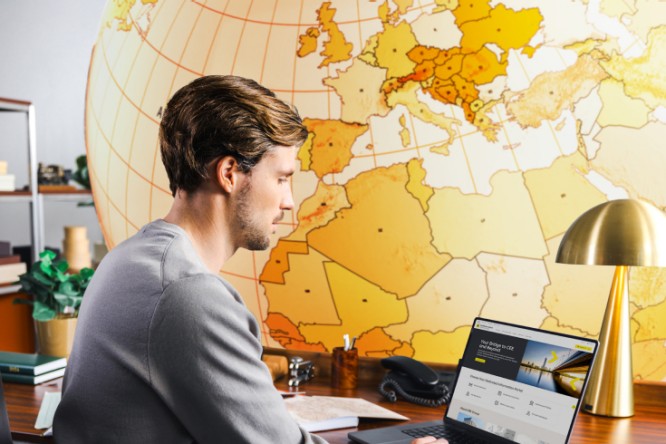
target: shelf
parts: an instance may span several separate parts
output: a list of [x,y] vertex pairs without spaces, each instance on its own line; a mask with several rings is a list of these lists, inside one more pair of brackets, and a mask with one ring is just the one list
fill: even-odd
[[10,284],[0,284],[0,295],[4,295],[8,294],[17,293],[21,288],[22,287],[18,284],[14,285]]
[[[77,189],[75,190],[64,191],[54,190],[43,190],[36,194],[38,197],[48,201],[84,201],[92,198],[92,194],[90,190]],[[11,202],[31,202],[34,195],[29,191],[16,190],[18,191],[0,191],[0,201]]]
[[36,135],[35,112],[34,106],[31,102],[27,101],[5,98],[0,98],[0,112],[17,112],[22,113],[26,116],[27,130],[26,134],[28,147],[27,154],[27,160],[29,176],[28,190],[24,191],[4,192],[0,193],[1,200],[6,201],[27,201],[30,206],[30,230],[32,250],[31,258],[31,262],[37,261],[38,254],[43,248],[43,218],[42,209],[40,204],[42,199],[37,192],[38,188],[37,173],[38,168],[36,158],[36,146],[35,141]]

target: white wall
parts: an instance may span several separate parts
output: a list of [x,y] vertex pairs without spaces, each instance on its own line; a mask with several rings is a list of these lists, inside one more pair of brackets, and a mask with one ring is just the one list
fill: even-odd
[[[84,111],[87,74],[91,51],[98,31],[105,0],[62,0],[57,2],[45,0],[4,0],[2,4],[0,38],[0,97],[30,101],[35,105],[37,161],[49,164],[59,164],[74,171],[76,157],[85,153],[84,128]],[[45,245],[62,248],[63,225],[84,225],[88,227],[88,234],[91,244],[102,241],[102,236],[94,209],[90,207],[78,207],[73,202],[45,202]],[[18,188],[28,183],[26,132],[28,127],[22,114],[0,113],[0,160],[8,160],[10,173],[15,174]],[[30,244],[29,215],[29,204],[0,202],[0,240],[10,240],[14,246]]]

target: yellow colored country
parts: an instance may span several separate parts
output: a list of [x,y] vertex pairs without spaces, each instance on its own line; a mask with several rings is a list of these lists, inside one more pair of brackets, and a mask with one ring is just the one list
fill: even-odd
[[306,140],[300,148],[297,154],[297,157],[300,162],[300,167],[301,171],[309,171],[311,166],[312,161],[312,157],[311,153],[312,149],[312,145],[315,135],[313,132],[309,132]]
[[520,173],[511,173],[502,171],[496,174],[491,181],[493,191],[489,196],[479,195],[467,195],[454,188],[437,189],[429,202],[430,208],[426,214],[433,229],[433,243],[438,251],[448,253],[455,257],[471,259],[481,252],[486,252],[530,258],[542,258],[547,252],[536,213]]
[[313,343],[308,343],[298,330],[297,326],[285,316],[279,313],[268,313],[265,323],[269,330],[270,336],[285,348],[293,350],[303,350],[317,352],[326,352],[326,348],[321,342]]
[[310,169],[320,178],[328,174],[341,172],[349,163],[352,157],[351,147],[355,140],[368,129],[368,126],[355,123],[347,123],[336,120],[327,120],[309,119],[305,118],[302,123],[307,127],[308,131],[314,134],[310,148],[310,156],[311,160]]
[[606,196],[583,177],[588,171],[587,161],[578,151],[571,155],[558,158],[550,167],[541,169],[533,169],[524,173],[526,187],[531,195],[544,236],[546,240],[564,233],[575,219],[581,214],[591,208],[607,200]]
[[547,311],[542,307],[541,298],[545,287],[550,284],[545,266],[541,260],[483,253],[477,257],[477,261],[486,274],[485,282],[489,290],[489,297],[480,314],[484,317],[534,327],[538,327],[548,315]]
[[340,209],[350,207],[344,187],[340,185],[329,185],[323,182],[319,181],[314,194],[303,201],[298,210],[298,227],[287,237],[291,240],[305,241],[307,233],[314,229],[325,225],[336,216],[335,215]]
[[449,137],[446,144],[450,143],[457,136],[455,127],[462,123],[456,118],[447,116],[442,113],[433,112],[427,105],[418,99],[417,92],[421,89],[418,83],[414,82],[408,82],[404,87],[389,94],[387,100],[389,107],[394,108],[398,105],[406,106],[412,116],[424,122],[432,124],[446,131]]
[[488,17],[491,10],[490,0],[460,0],[457,7],[452,11],[455,18],[455,23],[459,26],[470,21],[476,21],[480,19]]
[[415,65],[406,54],[419,43],[417,41],[408,22],[403,21],[396,25],[386,24],[384,29],[378,36],[375,51],[375,56],[378,66],[387,69],[387,78],[401,77],[411,73]]
[[340,323],[327,325],[322,323],[314,324],[309,322],[300,326],[299,330],[308,342],[322,342],[328,350],[343,345],[342,339],[344,334],[357,337],[374,328],[388,325],[406,320],[408,315],[405,302],[397,298],[396,295],[385,291],[335,262],[324,262],[327,279]]
[[510,49],[517,49],[526,46],[538,31],[543,18],[538,9],[534,8],[528,8],[517,11],[508,9],[503,4],[499,4],[490,11],[488,17],[468,21],[460,25],[460,30],[463,34],[460,45],[464,53],[478,51],[488,43],[494,43],[506,52]]
[[635,335],[634,340],[638,342],[641,341],[657,339],[666,341],[666,311],[666,300],[657,305],[651,306],[635,312],[632,317],[639,327]]
[[607,302],[614,271],[614,267],[560,264],[555,262],[555,258],[562,236],[558,236],[548,241],[549,255],[544,259],[551,284],[545,288],[544,295],[542,301],[543,306],[562,328],[576,328],[588,335],[598,336]]
[[666,381],[666,365],[663,358],[666,354],[666,343],[661,339],[657,339],[647,341],[637,342],[633,344],[632,349],[633,364],[634,378],[656,381]]
[[266,263],[260,277],[260,281],[282,284],[284,283],[284,273],[289,270],[289,254],[307,254],[308,247],[306,242],[293,241],[281,239],[271,251],[269,260]]
[[631,296],[631,302],[641,309],[660,304],[666,300],[666,268],[662,267],[632,267],[630,271],[629,288],[629,292]]
[[318,19],[323,30],[328,33],[329,40],[324,43],[324,50],[320,53],[324,58],[319,67],[327,66],[329,64],[347,60],[351,58],[351,53],[353,49],[353,45],[346,41],[344,34],[340,31],[338,25],[333,19],[337,10],[330,7],[331,2],[323,2],[318,12]]
[[429,331],[433,332],[442,331],[451,332],[480,314],[484,306],[489,300],[489,289],[486,283],[486,274],[476,260],[452,259],[445,267],[429,280],[417,294],[406,299],[410,317],[405,323],[388,326],[385,330],[392,337],[399,340],[410,341],[414,332],[419,331]]
[[460,76],[472,83],[479,85],[490,83],[499,75],[506,75],[506,70],[507,62],[500,62],[495,54],[485,47],[477,52],[464,55],[462,62],[462,66],[460,72]]
[[663,49],[666,44],[666,24],[652,30],[648,35],[647,49],[643,55],[635,58],[627,59],[615,52],[608,61],[601,61],[601,66],[613,77],[623,83],[627,95],[644,100],[651,109],[660,106],[666,106],[666,77],[664,73],[666,69],[666,53]]
[[[115,1],[107,2],[106,8],[104,12],[103,23],[105,23],[107,27],[110,27],[112,22],[115,20],[117,21],[117,31],[128,31],[132,29],[132,22],[129,18],[129,14],[132,7],[136,4],[136,0],[122,0],[120,1]],[[157,0],[141,0],[142,5],[157,3]]]
[[428,199],[434,194],[434,190],[430,187],[424,184],[424,181],[426,176],[426,172],[422,165],[424,159],[413,159],[408,162],[407,168],[409,179],[406,188],[419,202],[424,212],[428,210]]
[[535,78],[527,89],[512,97],[507,106],[508,111],[514,116],[519,124],[524,127],[539,127],[544,120],[555,120],[560,116],[563,110],[571,108],[577,101],[589,95],[608,74],[604,71],[597,60],[588,55],[581,55],[575,63],[563,71],[543,73]]
[[381,86],[386,76],[386,69],[373,66],[355,59],[352,64],[345,72],[341,72],[337,78],[328,78],[324,80],[324,84],[333,87],[340,98],[342,104],[341,113],[341,120],[348,123],[356,123],[365,124],[371,116],[385,116],[389,111],[386,101],[385,95],[381,93]]
[[[414,348],[415,352],[413,357],[418,360],[426,362],[445,362],[454,363],[461,359],[471,328],[469,325],[465,325],[450,333],[444,332],[437,332],[417,331],[413,337],[411,343]],[[469,319],[470,324],[474,319]]]
[[644,101],[627,96],[624,91],[624,86],[618,81],[610,78],[601,82],[599,86],[599,97],[602,102],[602,107],[596,122],[602,127],[618,125],[635,128],[639,128],[645,125],[648,121],[650,110],[647,106]]
[[317,46],[317,40],[320,35],[319,29],[315,27],[309,27],[304,34],[299,36],[299,40],[300,46],[297,52],[298,57],[303,57],[312,53],[316,50]]
[[407,191],[406,186],[409,180],[406,166],[402,163],[386,168],[379,168],[361,174],[346,184],[347,196],[352,208],[339,210],[334,219],[325,226],[311,231],[307,237],[309,245],[348,269],[389,292],[397,294],[401,298],[413,295],[440,269],[450,260],[450,256],[438,253],[431,243],[431,229],[418,200]]
[[664,149],[664,142],[666,131],[666,123],[658,121],[651,121],[640,128],[629,128],[621,126],[611,126],[603,128],[595,137],[596,142],[600,142],[601,148],[591,162],[594,169],[607,178],[611,178],[614,185],[626,189],[630,195],[648,201],[659,207],[666,207],[666,176],[660,166],[666,165],[666,149]]
[[399,133],[401,139],[401,143],[403,147],[407,147],[410,145],[411,141],[409,129],[407,128],[405,115],[404,114],[399,117],[399,123],[401,127],[401,129]]
[[358,350],[359,356],[376,357],[384,357],[393,355],[412,356],[414,351],[408,342],[396,340],[386,333],[384,329],[377,327],[359,336],[355,344]]
[[[576,336],[584,336],[593,337],[589,333],[571,326],[564,326],[560,324],[558,319],[552,316],[548,316],[542,323],[539,327],[540,328],[545,330],[554,331]],[[596,335],[594,335],[594,339],[596,339]]]
[[284,273],[284,283],[274,283],[262,281],[268,303],[268,313],[280,313],[296,325],[306,322],[311,323],[337,324],[341,322],[338,315],[328,283],[324,265],[327,259],[311,248],[308,254],[296,254],[289,257],[289,270]]

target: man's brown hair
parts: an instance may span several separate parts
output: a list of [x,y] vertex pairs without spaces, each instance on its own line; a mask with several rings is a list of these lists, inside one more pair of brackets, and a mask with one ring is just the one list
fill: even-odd
[[172,196],[179,189],[189,192],[195,191],[208,177],[208,165],[213,161],[229,154],[235,158],[242,172],[248,172],[260,161],[264,154],[279,146],[300,146],[307,137],[307,131],[295,109],[276,97],[273,92],[252,80],[235,76],[205,76],[195,80],[177,91],[168,103],[162,117],[159,134],[161,155],[169,179]]

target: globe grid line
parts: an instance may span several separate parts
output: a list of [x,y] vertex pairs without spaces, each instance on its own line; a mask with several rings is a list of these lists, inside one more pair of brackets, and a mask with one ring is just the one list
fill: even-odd
[[[128,103],[134,107],[137,112],[143,115],[156,125],[159,126],[159,121],[147,113],[130,98],[125,91],[125,88],[121,88],[115,75],[114,72],[109,65],[106,51],[104,51],[105,47],[102,44],[102,52],[109,77],[117,88],[117,90],[120,94],[120,99],[124,98]],[[95,109],[91,107],[95,122],[107,145],[110,151],[114,153],[127,168],[132,171],[138,176],[152,186],[169,195],[170,191],[167,190],[149,180],[135,169],[126,161],[122,157],[117,151],[107,136],[103,131],[100,125],[99,118]],[[119,110],[119,107],[114,122],[114,132]],[[134,147],[130,146],[129,157],[131,157],[132,148]],[[145,98],[145,90],[142,99]],[[110,87],[109,83],[106,87]],[[154,174],[151,179],[154,179]]]
[[[154,191],[154,180],[164,183],[163,173],[156,148],[152,153],[140,153],[141,150],[152,145],[151,128],[157,122],[142,110],[158,108],[162,91],[166,91],[170,76],[173,85],[182,82],[203,64],[203,73],[229,73],[229,64],[234,48],[239,61],[235,62],[233,70],[243,75],[261,72],[261,79],[267,80],[267,87],[290,95],[292,103],[302,105],[305,117],[341,120],[342,99],[347,97],[343,90],[317,87],[323,84],[319,81],[331,77],[332,73],[340,79],[340,86],[348,80],[358,80],[351,76],[344,78],[340,74],[351,66],[350,60],[329,64],[326,70],[316,68],[320,56],[315,52],[307,60],[293,56],[290,64],[287,57],[296,52],[293,48],[298,49],[297,39],[293,39],[293,47],[290,38],[293,30],[273,28],[272,26],[288,26],[288,17],[296,18],[296,11],[300,15],[312,16],[312,9],[309,2],[299,2],[300,11],[295,6],[290,14],[287,2],[273,2],[271,12],[270,3],[264,5],[263,11],[259,9],[264,3],[262,1],[254,1],[247,16],[261,17],[263,20],[246,19],[245,37],[251,41],[232,45],[230,50],[215,46],[214,40],[234,42],[240,23],[232,25],[233,30],[221,22],[226,15],[209,14],[207,10],[199,14],[200,18],[193,24],[196,12],[193,8],[204,8],[200,2],[186,5],[174,21],[183,21],[183,23],[175,23],[169,19],[178,7],[175,3],[160,9],[166,3],[161,1],[157,5],[160,18],[153,25],[149,25],[152,13],[139,14],[140,8],[133,8],[132,29],[105,30],[105,39],[97,39],[105,42],[106,73],[99,62],[96,70],[89,72],[93,93],[86,95],[95,101],[94,113],[90,114],[90,131],[85,132],[89,156],[100,160],[90,172],[97,175],[92,187],[101,199],[111,200],[111,195],[118,199],[100,206],[106,213],[101,223],[103,233],[107,239],[113,239],[110,229],[118,233],[114,239],[121,241],[120,233],[129,232],[137,228],[130,222],[144,216],[144,209],[136,203],[143,204],[150,193],[148,200],[151,213],[161,213],[167,203],[168,193],[162,188]],[[441,128],[448,132],[439,134],[429,122],[420,120],[417,107],[414,114],[403,109],[390,109],[390,115],[367,110],[359,118],[372,120],[374,124],[369,124],[367,133],[361,138],[353,139],[353,148],[347,168],[341,170],[340,174],[327,174],[321,178],[314,177],[311,172],[301,173],[308,168],[300,170],[289,183],[291,187],[301,189],[299,183],[308,184],[297,192],[298,202],[293,212],[278,224],[278,241],[289,237],[289,232],[298,226],[298,212],[295,210],[312,195],[317,183],[330,184],[331,181],[346,188],[344,184],[363,172],[378,168],[378,164],[383,168],[398,163],[404,164],[411,158],[430,159],[426,165],[429,177],[423,176],[419,170],[420,183],[435,190],[457,189],[466,195],[475,194],[485,198],[499,190],[488,181],[498,173],[511,172],[513,183],[520,183],[518,173],[522,172],[523,182],[527,177],[532,177],[527,195],[521,186],[520,196],[524,199],[521,207],[529,210],[538,220],[535,240],[540,237],[544,240],[549,253],[553,249],[559,225],[554,223],[548,213],[538,212],[535,206],[538,203],[543,206],[545,198],[548,202],[559,197],[558,187],[562,186],[562,192],[577,192],[573,182],[581,181],[582,191],[589,189],[591,183],[595,192],[606,195],[606,200],[617,190],[626,189],[633,194],[632,183],[628,178],[617,182],[618,177],[625,177],[612,172],[613,166],[602,163],[604,153],[615,153],[607,149],[607,144],[595,138],[606,126],[623,126],[621,116],[611,115],[613,99],[622,99],[625,95],[593,86],[590,94],[577,96],[575,100],[567,97],[557,98],[555,102],[543,102],[549,118],[537,118],[523,121],[508,113],[513,109],[506,106],[513,100],[507,98],[522,99],[520,106],[532,106],[528,100],[540,93],[548,94],[548,90],[532,88],[532,79],[546,72],[560,70],[587,49],[578,50],[574,43],[584,44],[584,40],[571,41],[569,45],[549,43],[554,46],[548,47],[542,42],[544,52],[539,52],[536,58],[530,58],[530,54],[520,54],[520,48],[511,57],[513,69],[505,76],[508,79],[494,84],[476,85],[488,105],[488,118],[493,118],[492,125],[497,125],[495,136],[498,141],[489,142],[477,127],[465,121],[448,129],[446,121]],[[252,268],[249,266],[249,255],[245,252],[229,265],[232,272],[219,272],[240,285],[239,289],[252,301],[252,292],[254,291],[256,299],[249,305],[256,314],[258,309],[263,341],[276,346],[276,340],[269,337],[280,324],[266,323],[266,315],[262,312],[268,301],[269,308],[298,321],[287,329],[292,346],[285,344],[285,348],[299,345],[298,332],[303,332],[306,343],[320,341],[320,332],[302,329],[299,322],[310,322],[303,310],[289,306],[282,298],[287,297],[292,287],[270,287],[262,284],[258,277],[265,255],[252,253]],[[570,289],[565,285],[559,288],[561,277],[546,270],[551,290],[539,292],[539,301],[550,317],[544,321],[544,327],[561,328],[564,327],[591,334],[588,322],[562,308],[564,303],[571,300]],[[337,24],[356,24],[341,30],[351,39],[347,41],[364,42],[363,35],[375,36],[380,30],[374,16],[361,22],[360,15],[369,11],[367,3],[346,4],[341,2],[333,5],[340,12],[333,18]],[[410,332],[412,339],[418,340],[417,353],[429,353],[429,348],[448,340],[443,334],[437,337],[423,335],[418,338],[412,338],[418,325],[410,324],[408,328],[400,327],[390,331],[390,335]],[[511,293],[493,293],[489,300],[491,286],[494,292],[503,290],[488,280],[482,281],[486,292],[480,312],[497,314],[497,303],[511,302],[500,298],[499,302],[494,296],[510,296]],[[436,41],[442,34],[433,32],[433,28],[440,28],[438,18],[433,18],[422,22],[417,39],[431,46],[448,46],[451,44],[437,45]],[[270,38],[274,39],[270,48],[263,48],[261,71],[257,70],[260,64],[256,58],[249,62],[242,59],[244,52],[249,58],[262,53],[260,46],[264,38],[252,39],[253,31],[264,37],[266,29],[260,29],[261,24],[268,23],[267,16],[272,13]],[[642,41],[626,39],[619,34],[606,34],[601,40],[609,44],[621,36],[625,41],[621,44],[623,54],[639,47]],[[235,14],[235,10],[244,10],[245,6],[229,2],[218,2],[233,20],[225,21],[226,25],[242,19],[243,14]],[[641,362],[640,374],[648,377],[664,378],[663,365],[661,373],[652,365]],[[420,93],[415,97],[412,94],[409,100],[416,100],[442,112],[438,114],[449,115],[445,108],[433,105],[431,98]],[[649,344],[651,349],[664,351],[662,346],[657,347],[653,337],[646,330],[641,341],[633,342]],[[653,328],[648,321],[655,318],[655,310],[642,311],[644,307],[639,307],[640,313],[645,313],[639,322],[646,321],[644,329]],[[407,113],[409,124],[403,124],[405,137],[402,139],[395,132],[402,129],[396,125],[398,113],[402,118]],[[387,12],[391,18],[412,23],[418,16],[399,15],[397,10]],[[595,125],[603,110],[609,107],[608,114],[603,121],[612,122],[601,127]],[[418,321],[423,312],[414,304],[413,311],[410,304],[409,317],[416,316],[412,321]],[[476,256],[475,262],[478,268],[482,262],[486,267],[497,260]],[[126,180],[114,182],[109,175],[122,170]],[[275,61],[283,61],[275,56],[282,57],[287,64],[268,72],[266,66],[274,66]],[[187,35],[188,27],[199,27],[199,32],[192,34],[191,29],[184,50],[181,46]],[[434,278],[428,292],[434,289],[447,290],[449,285],[435,284]],[[170,22],[171,36],[158,44],[159,37],[165,33]],[[590,22],[591,6],[582,6],[581,12],[587,16],[587,22]],[[123,192],[117,188],[131,185],[138,193]],[[107,171],[106,189],[97,174]],[[546,37],[560,40],[569,34],[548,34]],[[426,152],[425,150],[439,145],[438,140],[445,144],[442,149]],[[320,51],[322,42],[329,39],[323,31],[317,47]],[[438,157],[440,155],[447,156],[445,146],[451,147],[450,160]],[[344,189],[334,190],[337,198],[344,199]],[[549,56],[548,70],[538,65]],[[298,35],[302,35],[305,25],[299,20]],[[581,204],[586,202],[584,195],[573,196]],[[117,145],[130,139],[129,155],[125,146]],[[543,40],[543,32],[557,27],[541,27],[542,33],[537,36]],[[359,58],[358,46],[351,56],[352,61]],[[629,125],[621,127],[633,131],[640,127]],[[538,172],[528,176],[528,171],[543,170],[546,176]],[[172,61],[161,55],[165,51],[172,55]],[[298,232],[305,233],[306,226],[304,220]],[[307,87],[301,93],[296,88],[299,84]],[[493,250],[484,244],[479,251]],[[274,88],[269,83],[282,84],[282,88]],[[123,214],[122,207],[125,207],[125,212],[131,210],[131,215]],[[125,133],[120,132],[122,125],[127,125]],[[538,183],[549,178],[555,182]],[[647,118],[655,122],[655,115],[650,115]],[[103,161],[112,162],[105,169]],[[526,317],[533,312],[525,308]],[[555,109],[560,116],[552,118]],[[102,124],[108,130],[101,134]],[[208,4],[206,9],[212,9],[216,6]],[[308,105],[308,101],[318,102],[315,105]],[[449,105],[450,110],[458,108],[455,105]],[[346,20],[338,21],[335,17],[343,17]],[[281,18],[279,24],[275,22],[275,17]],[[546,187],[542,189],[533,189],[533,186]],[[655,110],[651,106],[645,114]],[[424,300],[432,297],[424,293]],[[393,4],[383,9],[396,8]],[[434,331],[430,326],[423,331]],[[136,104],[128,99],[134,96]],[[505,202],[513,208],[510,199]],[[607,28],[597,26],[596,31]],[[460,115],[458,110],[454,111],[454,116]],[[293,270],[301,266],[292,264]],[[127,34],[124,37],[120,35],[122,30]],[[189,65],[189,70],[179,65]],[[412,341],[402,336],[400,340]],[[489,89],[497,89],[495,95]],[[452,279],[448,271],[446,279]],[[444,31],[453,29],[448,25]],[[113,109],[118,104],[122,109]],[[328,216],[335,218],[329,210]],[[349,105],[354,106],[354,102],[348,101]],[[329,320],[320,316],[316,319]],[[325,92],[327,103],[323,102]],[[523,258],[522,255],[515,255],[516,258]],[[174,76],[169,75],[175,68]],[[212,37],[213,44],[207,42]],[[152,74],[146,78],[148,70]],[[133,117],[133,112],[141,113]],[[142,6],[141,11],[149,10]],[[349,19],[355,15],[357,20]],[[144,185],[149,184],[146,192]],[[631,123],[640,119],[631,119]],[[323,281],[316,285],[325,285]],[[149,33],[142,33],[145,28]],[[510,286],[502,287],[510,290]],[[116,143],[115,147],[109,141]]]
[[[143,41],[152,49],[159,58],[172,63],[175,66],[200,77],[206,75],[206,71],[202,70],[201,72],[177,62],[171,57],[167,56],[161,49],[164,43],[163,41],[159,50],[156,45],[149,40],[150,29],[144,32],[132,16],[130,11],[128,15],[137,33],[141,36]],[[287,90],[275,87],[271,87],[270,89],[277,93],[291,93],[293,98],[293,94],[297,93],[301,94],[306,93],[313,93],[317,94],[324,93],[330,93],[332,89],[330,87],[319,89],[295,89]],[[246,22],[252,22],[252,20],[244,20],[237,16],[225,15],[228,17],[235,18],[242,22],[244,27]],[[240,49],[238,45],[236,48],[236,53],[230,74],[234,74],[234,69],[236,57]],[[209,57],[206,57],[204,67],[208,65]],[[260,24],[273,25],[269,22],[257,22]],[[176,17],[169,27],[169,30],[177,20]],[[156,17],[161,10],[159,7],[155,13]],[[294,64],[295,66],[298,58],[294,56]],[[242,39],[242,33],[239,39],[238,38],[239,44]],[[209,54],[212,49],[212,43],[209,49]],[[293,25],[296,27],[300,29],[300,25]],[[294,79],[296,75],[296,70],[294,70]],[[293,86],[295,83],[295,78],[292,84]],[[216,37],[219,26],[216,30]],[[212,42],[216,41],[212,38]],[[131,31],[123,31],[127,32]]]
[[[133,27],[144,43],[150,47],[159,57],[156,58],[155,63],[160,59],[170,62],[176,67],[182,69],[198,76],[203,76],[204,74],[177,62],[171,57],[167,56],[162,50],[163,46],[171,31],[173,26],[178,20],[178,15],[185,3],[181,3],[179,10],[174,19],[169,26],[169,30],[166,34],[165,41],[162,42],[159,49],[149,40],[150,28],[144,32],[137,24],[133,17],[129,14]],[[155,16],[159,15],[157,13],[162,9],[158,9]]]
[[278,1],[276,1],[273,10],[272,15],[271,22],[269,26],[265,44],[263,45],[264,51],[261,64],[260,72],[258,80],[258,83],[263,84],[264,82],[264,74],[266,67],[266,61],[268,54],[269,43],[271,38],[272,30],[273,32],[274,23],[273,23],[277,9]]
[[[240,16],[232,14],[226,12],[226,8],[232,0],[227,1],[224,11],[221,11],[201,2],[200,0],[191,0],[191,3],[195,4],[213,13],[221,15],[225,17],[242,21],[244,19]],[[336,20],[336,23],[343,25],[347,25],[366,22],[379,21],[380,19],[375,13],[374,15],[370,15],[366,18],[361,18],[354,20]],[[320,25],[317,21],[308,23],[274,22],[273,24],[277,26],[284,26],[288,27],[295,26],[301,26],[312,27]],[[435,2],[431,2],[424,5],[418,0],[419,6],[412,6],[407,9],[405,14],[412,12],[425,10],[433,6],[437,6]],[[266,25],[271,23],[263,20],[251,19],[245,19],[250,23]],[[357,6],[358,17],[360,17],[360,11]],[[280,0],[276,0],[275,5],[277,6]],[[304,2],[303,0],[300,1],[302,7]],[[356,0],[358,6],[360,0]],[[247,9],[249,14],[251,7]],[[321,5],[321,1],[316,4]]]
[[[218,22],[213,33],[213,37],[210,39],[210,43],[204,62],[202,70],[203,74],[204,73],[208,72],[208,64],[210,60],[213,47],[215,42],[217,41],[220,29],[225,17],[222,13],[219,18]],[[225,12],[230,2],[225,3]]]

